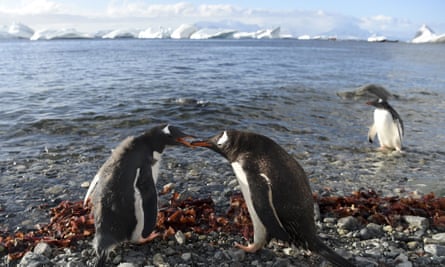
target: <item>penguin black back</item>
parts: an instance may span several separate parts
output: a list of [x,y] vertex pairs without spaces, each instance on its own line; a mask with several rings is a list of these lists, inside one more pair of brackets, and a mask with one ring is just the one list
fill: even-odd
[[316,229],[314,220],[313,199],[309,182],[303,169],[297,161],[275,142],[266,136],[253,133],[237,131],[225,131],[220,134],[203,141],[192,142],[192,145],[210,148],[227,158],[232,165],[240,185],[254,225],[254,243],[247,246],[236,245],[247,252],[254,252],[263,247],[271,238],[275,238],[290,242],[320,254],[333,263],[339,266],[355,266],[333,251],[320,240],[316,234]]

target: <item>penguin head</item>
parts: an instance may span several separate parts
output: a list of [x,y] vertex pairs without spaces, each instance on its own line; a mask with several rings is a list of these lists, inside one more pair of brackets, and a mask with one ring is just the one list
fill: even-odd
[[373,101],[366,102],[367,105],[369,105],[373,106],[377,108],[384,108],[388,105],[387,103],[384,99],[378,98],[380,99],[377,99]]
[[253,151],[257,148],[254,147],[260,146],[261,141],[258,135],[251,133],[232,130],[226,130],[214,136],[204,140],[197,141],[191,142],[191,146],[202,147],[206,147],[220,154],[226,158],[231,162],[235,162],[239,155]]
[[164,124],[153,128],[155,139],[154,141],[158,144],[162,146],[162,147],[166,145],[183,145],[191,147],[190,143],[185,139],[190,138],[194,137],[181,131],[178,127],[172,126],[168,124]]

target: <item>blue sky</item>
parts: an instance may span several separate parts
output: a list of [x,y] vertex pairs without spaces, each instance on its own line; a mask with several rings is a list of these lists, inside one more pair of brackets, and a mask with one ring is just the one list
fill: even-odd
[[173,0],[155,1],[137,0],[0,0],[0,25],[8,25],[14,22],[21,22],[37,30],[44,28],[75,28],[81,31],[91,32],[103,29],[120,28],[177,27],[183,23],[234,21],[263,28],[270,28],[281,26],[282,32],[296,36],[305,34],[314,35],[338,31],[344,32],[350,30],[351,34],[375,34],[404,39],[410,39],[422,24],[426,24],[438,33],[445,33],[445,1],[441,0],[354,0],[313,0],[309,1],[295,0],[265,1],[243,0],[239,1],[231,0],[222,1],[204,0],[177,1]]

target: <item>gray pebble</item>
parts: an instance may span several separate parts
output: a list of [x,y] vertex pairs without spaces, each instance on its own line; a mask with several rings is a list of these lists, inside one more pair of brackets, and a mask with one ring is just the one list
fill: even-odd
[[351,216],[347,216],[349,217],[344,217],[339,219],[337,223],[337,226],[338,228],[350,231],[356,230],[360,228],[360,224],[358,220],[355,217]]
[[47,257],[41,254],[37,254],[33,252],[29,251],[23,257],[20,261],[20,263],[16,266],[21,267],[42,267],[53,266],[53,265]]
[[434,244],[428,244],[424,246],[425,253],[426,252],[432,254],[433,256],[437,256],[440,257],[445,256],[445,246]]
[[192,256],[193,255],[189,252],[185,253],[184,252],[181,256],[181,257],[184,261],[188,261],[187,262],[191,260]]
[[366,227],[360,230],[359,234],[361,239],[370,239],[377,238],[383,236],[384,233],[381,226],[374,223],[369,223]]
[[120,267],[138,267],[138,266],[132,263],[126,262],[122,263],[121,263],[117,266]]
[[418,216],[406,215],[407,216],[403,216],[403,219],[408,223],[410,228],[417,229],[427,229],[429,226],[429,222],[427,218],[422,217]]
[[52,249],[47,243],[41,242],[34,247],[33,252],[37,254],[43,255],[47,257],[51,257]]
[[177,231],[175,234],[175,239],[179,245],[183,245],[184,244],[186,240],[185,235],[181,232],[183,231]]

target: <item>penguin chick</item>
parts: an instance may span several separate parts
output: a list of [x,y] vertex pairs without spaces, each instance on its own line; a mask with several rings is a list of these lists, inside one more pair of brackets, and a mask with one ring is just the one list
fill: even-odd
[[402,151],[402,140],[404,133],[404,129],[403,122],[401,118],[397,112],[390,106],[388,102],[382,99],[378,99],[374,101],[367,102],[367,104],[376,107],[374,111],[374,123],[370,128],[368,134],[368,140],[372,144],[376,133],[379,140],[380,145],[381,149],[394,149],[398,151]]
[[93,245],[99,258],[95,266],[104,266],[109,252],[121,242],[128,241],[135,243],[142,243],[150,241],[157,236],[153,231],[156,224],[158,207],[157,206],[157,193],[155,185],[157,181],[162,152],[167,145],[191,145],[184,139],[191,136],[184,133],[177,128],[169,125],[160,125],[139,136],[127,138],[119,144],[108,159],[99,170],[92,182],[85,197],[85,205],[91,197],[96,232]]
[[253,223],[254,235],[254,242],[246,246],[239,244],[235,246],[247,252],[255,252],[260,249],[273,238],[283,240],[308,249],[321,255],[334,264],[342,267],[354,265],[333,251],[318,238],[314,219],[314,204],[309,181],[303,169],[295,159],[270,138],[258,134],[238,131],[225,131],[206,140],[191,142],[192,146],[206,147],[224,156],[231,164],[241,188],[250,215]]

